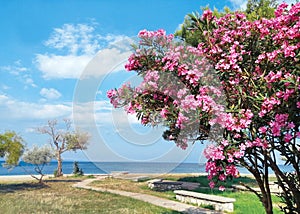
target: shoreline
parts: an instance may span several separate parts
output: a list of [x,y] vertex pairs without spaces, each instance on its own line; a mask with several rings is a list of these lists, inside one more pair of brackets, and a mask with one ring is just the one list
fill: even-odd
[[[122,178],[127,179],[131,177],[142,177],[157,178],[164,175],[177,176],[205,176],[208,174],[206,173],[132,173],[120,171],[121,172],[116,172],[109,174],[84,174],[84,176],[89,176],[93,175],[94,176],[109,176],[117,178]],[[30,175],[0,175],[0,183],[3,182],[13,182],[32,181],[37,180]],[[50,179],[54,178],[52,174],[48,174],[43,176],[45,177],[42,179]],[[240,176],[245,177],[254,177],[252,176],[254,175],[250,174],[241,173]],[[73,174],[64,174],[63,177],[66,178],[73,176]],[[276,175],[274,174],[270,174],[269,177],[273,177]]]

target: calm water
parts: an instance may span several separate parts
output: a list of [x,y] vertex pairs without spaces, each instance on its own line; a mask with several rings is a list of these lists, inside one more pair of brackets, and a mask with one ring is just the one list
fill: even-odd
[[[79,162],[79,167],[83,170],[85,174],[106,174],[110,173],[114,171],[127,171],[130,173],[205,173],[205,164],[189,163],[165,163],[143,162]],[[30,174],[23,169],[31,172],[31,173],[35,174],[33,170],[34,166],[20,161],[20,166],[15,167],[12,169],[7,169],[2,167],[3,161],[0,161],[0,175],[25,175]],[[63,164],[63,174],[72,174],[73,170],[73,162],[69,162],[65,161]],[[56,162],[52,162],[45,166],[43,172],[46,174],[52,174],[56,168],[57,164]],[[240,167],[240,173],[249,173],[246,169]],[[292,169],[289,167],[284,166],[286,171],[290,171]]]

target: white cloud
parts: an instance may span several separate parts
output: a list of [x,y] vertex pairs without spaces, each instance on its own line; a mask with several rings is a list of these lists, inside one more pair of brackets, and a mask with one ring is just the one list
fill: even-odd
[[100,51],[90,62],[81,74],[81,79],[83,79],[91,77],[99,77],[107,74],[111,72],[112,71],[116,72],[117,71],[124,70],[124,62],[127,60],[131,53],[132,52],[128,51],[122,52],[124,51],[114,47],[112,48],[107,48]]
[[34,88],[38,87],[37,86],[34,82],[34,81],[31,77],[30,75],[23,75],[22,80],[22,81],[25,85],[25,87],[23,88],[27,89],[29,85],[30,86]]
[[135,115],[128,114],[127,115],[123,109],[114,109],[112,105],[107,101],[94,101],[96,102],[91,102],[79,103],[73,104],[73,113],[72,117],[74,118],[76,125],[85,126],[100,126],[110,124],[114,124],[118,123],[120,127],[133,124],[138,124],[140,123],[137,119]]
[[28,78],[25,79],[24,82],[29,85],[33,85],[31,86],[36,87],[36,85],[35,85],[33,80],[32,79],[28,77]]
[[6,103],[9,99],[8,96],[2,94],[2,96],[0,93],[0,105],[2,105]]
[[[12,78],[16,79],[23,84],[24,84],[24,88],[26,89],[29,87],[27,86],[33,87],[37,87],[32,78],[30,73],[30,69],[27,68],[23,66],[20,60],[13,62],[13,65],[6,66],[2,66],[1,65],[0,70],[4,72],[8,72],[9,74],[15,76]],[[9,87],[8,85],[7,87]]]
[[82,72],[92,58],[92,56],[83,55],[79,56],[70,55],[64,56],[56,55],[38,54],[36,57],[36,61],[38,69],[43,73],[43,77],[46,79],[57,79],[72,78],[76,79],[79,78]]
[[60,28],[55,28],[51,36],[45,43],[46,46],[61,50],[66,50],[72,55],[82,54],[86,55],[90,55],[95,53],[100,48],[100,44],[97,40],[97,35],[93,33],[95,30],[94,26],[89,25],[85,24],[79,24],[75,25],[71,24],[65,24]]
[[[104,74],[98,69],[106,71],[112,69],[111,66],[117,65],[126,57],[130,55],[128,53],[124,54],[124,52],[128,52],[130,45],[129,43],[124,46],[124,40],[129,41],[129,38],[123,35],[115,35],[111,34],[101,35],[96,33],[94,25],[80,24],[75,25],[71,24],[66,24],[59,28],[55,28],[51,36],[45,43],[46,46],[55,50],[55,53],[37,54],[35,60],[37,68],[42,72],[45,79],[57,79],[72,78],[76,79],[79,78],[83,71],[99,50],[104,58],[93,73],[95,75],[100,75]],[[102,49],[105,46],[111,46],[108,48]],[[56,52],[64,52],[59,54]]]
[[40,91],[40,95],[48,99],[57,99],[61,97],[61,93],[55,89],[51,88],[50,89],[44,88],[43,87]]
[[11,87],[5,84],[2,84],[1,87],[3,90],[7,90],[11,88]]
[[24,119],[28,119],[32,120],[37,119],[49,119],[61,117],[68,117],[71,115],[72,111],[72,105],[70,104],[44,104],[24,102],[22,101],[16,100],[5,95],[0,95],[0,116],[3,120]]
[[107,101],[103,101],[87,102],[78,104],[70,103],[57,104],[41,103],[33,103],[20,101],[3,94],[0,94],[0,117],[2,121],[23,120],[45,120],[57,118],[74,118],[78,122],[80,126],[93,124],[101,125],[112,124],[116,121],[120,127],[123,124],[138,124],[139,122],[134,115],[128,115],[121,109],[114,110],[111,104]]
[[17,76],[24,72],[28,71],[28,68],[27,68],[23,66],[22,67],[19,61],[18,61],[13,64],[15,65],[5,66],[1,66],[0,69],[4,71],[8,72],[13,75]]

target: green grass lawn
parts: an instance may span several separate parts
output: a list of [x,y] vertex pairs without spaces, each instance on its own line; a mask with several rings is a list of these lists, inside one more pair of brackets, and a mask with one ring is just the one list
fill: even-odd
[[[67,178],[45,180],[45,185],[40,185],[34,182],[18,182],[0,184],[0,208],[1,214],[12,213],[12,214],[19,213],[27,214],[32,213],[116,213],[127,214],[135,213],[156,214],[160,213],[171,214],[175,214],[180,212],[173,211],[130,198],[112,194],[74,188],[71,186],[82,178],[67,177]],[[265,214],[264,209],[257,197],[253,193],[245,192],[232,192],[228,191],[222,192],[217,190],[205,189],[200,188],[193,191],[233,198],[237,199],[234,205],[235,209],[234,214],[242,214],[246,213],[257,214]],[[173,200],[176,200],[175,195],[172,191],[164,192],[157,192],[149,189],[146,182],[136,182],[128,180],[110,178],[94,182],[90,185],[106,188],[122,190],[127,191],[148,194]],[[194,177],[192,176],[175,175],[164,177],[168,179],[199,182],[203,186],[207,186],[208,182],[205,176]],[[251,179],[243,177],[231,182],[236,183],[242,181],[252,185],[256,183]],[[274,196],[275,205],[276,207],[281,200]],[[281,213],[277,207],[274,211],[275,214]]]
[[[222,192],[217,190],[213,190],[205,189],[207,190],[199,189],[195,190],[195,191],[203,193],[217,195],[236,199],[236,201],[234,204],[234,214],[243,214],[247,213],[256,214],[264,214],[265,212],[262,203],[261,203],[256,195],[252,193],[243,191],[237,192],[226,191]],[[278,204],[280,200],[278,197],[274,196],[275,206],[274,210],[274,214],[277,214],[282,213],[276,206],[276,204]]]
[[139,214],[139,213],[154,214],[160,213],[171,214],[177,214],[178,212],[156,206],[137,200],[113,194],[73,188],[72,184],[79,181],[74,178],[67,178],[62,179],[54,179],[46,181],[44,186],[42,186],[34,182],[18,183],[12,183],[0,184],[0,208],[1,214],[13,214],[20,213],[24,214],[39,213],[102,213],[130,214],[134,213]]
[[129,180],[113,178],[106,178],[106,179],[95,181],[91,183],[91,186],[99,187],[103,188],[133,192],[147,194],[172,200],[175,200],[175,193],[173,193],[173,191],[160,192],[154,191],[148,188],[147,182],[137,182]]
[[[244,214],[248,213],[255,214],[264,214],[265,212],[263,207],[257,196],[255,194],[248,192],[238,192],[226,191],[222,192],[218,190],[204,189],[199,188],[193,191],[209,194],[218,195],[226,197],[234,198],[237,200],[234,204],[234,214]],[[126,191],[142,193],[148,194],[173,200],[176,200],[175,195],[172,191],[164,192],[157,192],[149,189],[146,182],[136,182],[128,180],[119,179],[111,178],[93,182],[91,186],[94,186],[111,189],[116,189]],[[182,177],[182,175],[168,175],[163,179],[194,182],[198,182],[203,187],[208,187],[208,181],[206,176],[188,176]],[[247,177],[241,177],[239,178],[228,182],[225,186],[229,187],[233,184],[239,184],[239,182],[246,183],[251,186],[255,186],[255,180],[251,178]],[[274,196],[275,205],[274,214],[282,213],[277,206],[280,201],[278,197]]]
[[[204,189],[199,188],[193,191],[209,194],[218,195],[226,197],[234,198],[237,200],[234,204],[234,214],[242,214],[246,213],[257,214],[264,214],[265,212],[262,204],[254,193],[241,191],[238,192],[226,191],[223,192],[218,190]],[[209,187],[207,176],[195,176],[177,177],[172,176],[170,177],[166,177],[166,179],[171,179],[179,181],[195,182],[200,183],[200,187]],[[230,188],[232,185],[236,185],[242,183],[246,184],[252,187],[257,187],[256,180],[250,177],[244,176],[226,182],[224,185],[226,188]],[[280,202],[280,198],[274,195],[273,198],[274,214],[284,213],[281,212],[278,206]],[[271,177],[270,180],[275,182],[275,178]]]

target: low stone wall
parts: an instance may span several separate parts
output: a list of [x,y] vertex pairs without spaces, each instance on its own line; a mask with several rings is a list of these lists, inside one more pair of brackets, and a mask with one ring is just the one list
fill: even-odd
[[[269,186],[270,190],[270,192],[275,194],[279,194],[283,192],[281,187],[273,182],[270,182]],[[237,191],[248,191],[250,190],[245,187],[241,185],[232,185],[233,189]],[[261,192],[262,191],[258,188],[251,188],[257,192]]]
[[167,181],[159,180],[161,181],[156,181],[150,182],[148,183],[148,187],[153,190],[158,191],[168,191],[181,190],[182,188],[182,183],[180,182],[171,181]]

